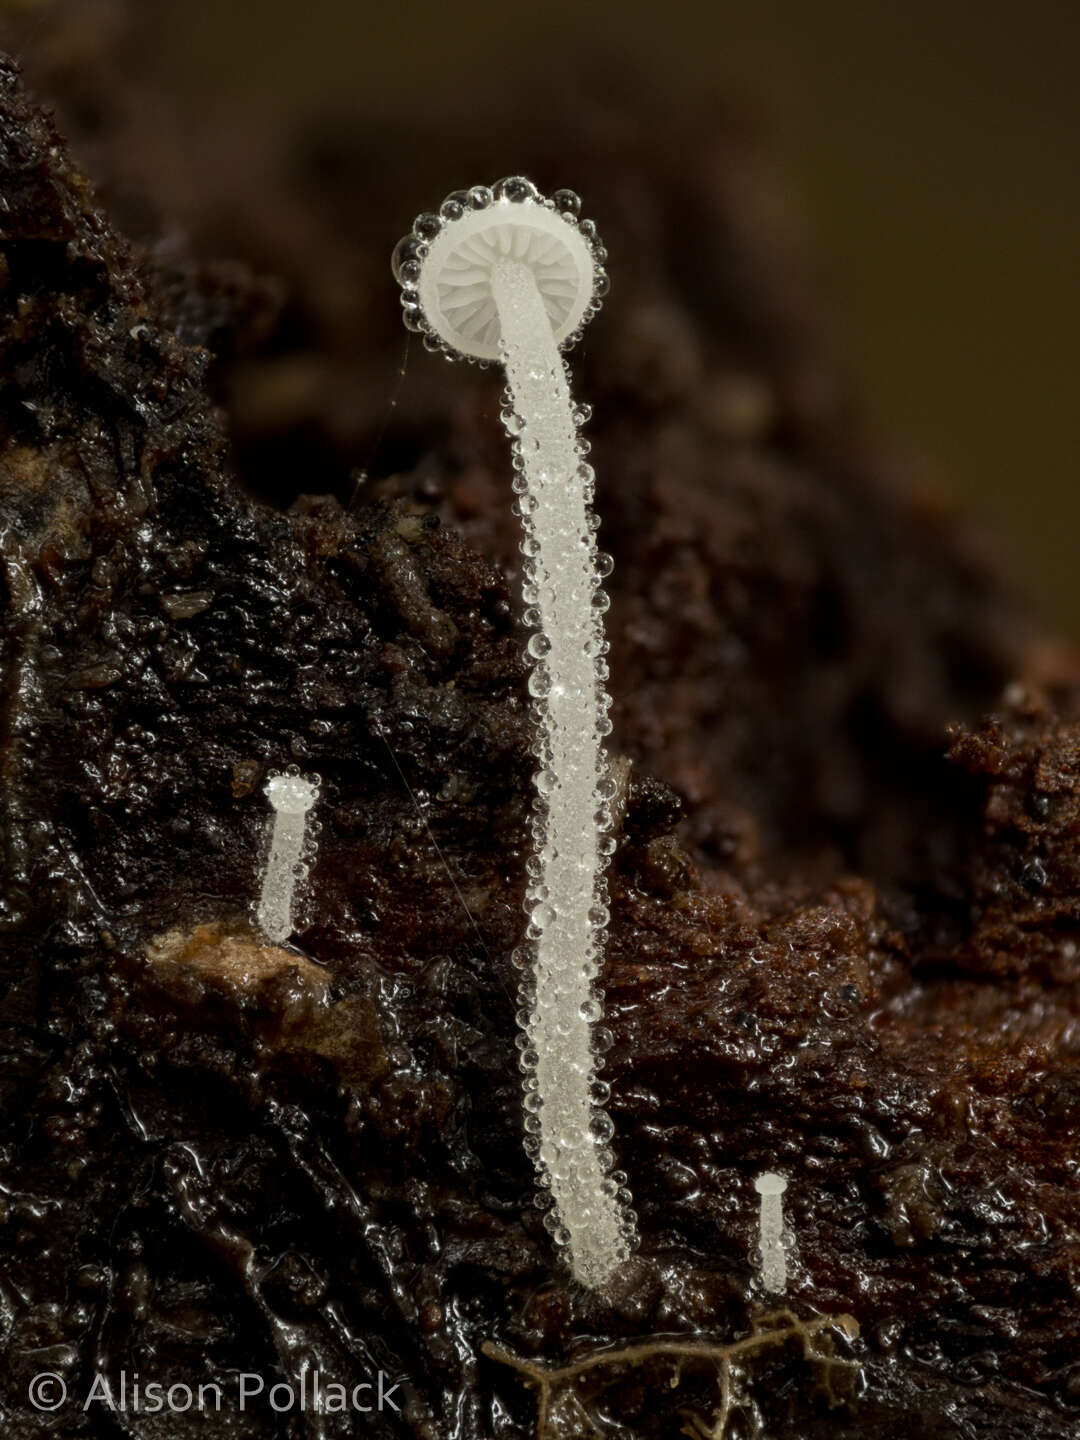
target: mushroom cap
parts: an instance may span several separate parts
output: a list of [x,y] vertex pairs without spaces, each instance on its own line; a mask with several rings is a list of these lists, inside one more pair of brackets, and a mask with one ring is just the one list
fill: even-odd
[[754,1183],[756,1191],[762,1195],[782,1195],[787,1187],[787,1180],[782,1176],[773,1172],[765,1172],[756,1177]]
[[265,791],[272,807],[278,813],[298,815],[306,814],[313,806],[317,797],[319,787],[317,781],[299,775],[278,773],[270,776],[267,781]]
[[405,325],[425,333],[429,347],[481,362],[499,360],[501,335],[491,282],[492,270],[505,259],[531,267],[558,346],[569,349],[598,307],[608,282],[601,262],[606,256],[589,221],[577,221],[578,197],[564,190],[547,200],[528,181],[516,176],[495,186],[455,192],[443,204],[439,213],[418,216],[411,233],[396,248],[392,267],[401,285]]

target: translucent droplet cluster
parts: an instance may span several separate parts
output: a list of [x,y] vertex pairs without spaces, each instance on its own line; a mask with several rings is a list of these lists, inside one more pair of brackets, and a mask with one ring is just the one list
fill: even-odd
[[[467,343],[486,344],[493,323],[507,383],[501,418],[511,439],[515,509],[522,521],[525,621],[534,632],[527,645],[535,726],[537,767],[526,902],[526,943],[514,953],[522,973],[518,1041],[524,1078],[525,1144],[538,1169],[540,1206],[555,1244],[566,1248],[574,1277],[592,1289],[605,1283],[637,1244],[636,1220],[624,1174],[614,1168],[607,1084],[599,1077],[612,1037],[601,1025],[602,1007],[597,983],[609,914],[606,871],[613,848],[611,804],[615,788],[606,763],[603,739],[611,730],[603,615],[608,603],[601,583],[612,562],[597,549],[593,474],[579,429],[590,413],[572,402],[568,370],[559,352],[573,344],[607,288],[603,252],[591,222],[579,220],[580,201],[566,190],[545,201],[528,181],[516,176],[493,187],[454,192],[436,214],[420,216],[393,256],[408,327],[421,331],[430,349],[447,350],[420,304],[424,263],[433,240],[469,210],[502,203],[497,226],[476,242],[476,224],[466,231],[469,249],[442,246],[439,263],[467,261],[461,331]],[[558,226],[528,227],[538,204],[555,213],[586,242],[567,247],[588,262],[575,271],[588,294],[562,294],[571,266],[561,266]],[[559,319],[576,304],[582,323],[559,339]],[[514,211],[522,214],[521,235],[514,230]]]
[[267,855],[260,894],[255,911],[256,924],[266,938],[276,944],[283,944],[294,931],[297,892],[307,878],[316,853],[318,822],[308,822],[308,814],[317,801],[321,781],[318,775],[304,776],[295,764],[282,772],[271,772],[264,789],[272,809],[267,845]]

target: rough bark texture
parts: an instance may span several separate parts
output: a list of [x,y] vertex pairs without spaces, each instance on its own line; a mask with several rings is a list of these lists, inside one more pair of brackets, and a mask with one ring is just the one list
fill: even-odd
[[[653,140],[600,109],[575,118],[574,145],[521,143],[515,169],[583,192],[611,253],[614,292],[576,362],[578,394],[591,401],[604,543],[615,555],[610,626],[616,753],[633,762],[612,878],[612,927],[605,975],[616,1142],[641,1217],[642,1252],[608,1295],[578,1293],[554,1261],[523,1152],[514,1016],[531,770],[514,533],[497,374],[463,370],[403,347],[385,257],[411,215],[447,190],[506,170],[472,139],[432,193],[400,149],[339,139],[247,167],[139,166],[141,128],[106,53],[85,54],[75,19],[39,38],[31,62],[136,245],[124,240],[10,63],[0,71],[0,362],[4,851],[0,1329],[5,1435],[316,1437],[512,1440],[748,1434],[752,1398],[771,1437],[1066,1440],[1080,1423],[1077,1191],[1080,1108],[1080,751],[1075,664],[1024,622],[951,518],[872,457],[806,333],[790,269],[772,242],[752,161],[727,128]],[[564,1366],[601,1346],[673,1338],[727,1345],[754,1325],[755,1173],[786,1172],[794,1313],[854,1316],[834,1354],[860,1362],[861,1380],[799,1343],[748,1353],[723,1427],[718,1356],[682,1370],[660,1355],[560,1382],[544,1426],[522,1377],[481,1347]],[[292,762],[322,777],[320,842],[294,951],[265,946],[250,928],[267,827],[264,776]],[[44,1370],[62,1372],[81,1401],[95,1372],[223,1387],[218,1416],[31,1408],[26,1385]],[[236,1409],[238,1370],[293,1380],[305,1365],[349,1387],[385,1370],[401,1408],[367,1416]]]

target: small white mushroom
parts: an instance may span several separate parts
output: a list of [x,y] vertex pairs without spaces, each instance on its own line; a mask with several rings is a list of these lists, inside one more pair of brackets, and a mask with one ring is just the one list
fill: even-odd
[[308,836],[307,816],[317,798],[319,785],[318,778],[305,778],[298,773],[270,774],[264,790],[273,810],[266,863],[256,914],[258,927],[268,940],[281,945],[294,930],[293,908],[297,882],[306,872],[304,857]]
[[759,1239],[759,1258],[761,1283],[767,1293],[781,1295],[785,1294],[787,1283],[786,1257],[783,1242],[783,1221],[782,1196],[787,1187],[787,1180],[775,1172],[765,1172],[756,1177],[754,1184],[760,1198]]
[[527,899],[530,978],[523,984],[520,1011],[526,1145],[536,1161],[549,1231],[567,1249],[572,1272],[586,1286],[599,1287],[627,1259],[636,1241],[636,1223],[622,1173],[612,1171],[612,1123],[604,1107],[608,1087],[597,1079],[606,1032],[600,1031],[601,1005],[596,985],[608,917],[605,870],[613,848],[611,802],[615,791],[602,740],[609,733],[603,579],[611,560],[597,551],[592,501],[594,478],[579,431],[588,411],[574,404],[561,351],[573,344],[606,290],[605,255],[591,222],[578,220],[579,200],[567,190],[545,200],[527,180],[515,176],[494,186],[453,193],[436,214],[421,215],[394,254],[406,325],[425,334],[425,345],[458,358],[502,363],[508,382],[502,420],[512,439],[515,492],[523,531],[525,619],[535,631],[528,644],[539,762]]

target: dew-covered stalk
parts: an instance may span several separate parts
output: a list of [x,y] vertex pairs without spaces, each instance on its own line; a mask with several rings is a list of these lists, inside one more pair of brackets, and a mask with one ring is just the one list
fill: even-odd
[[766,1292],[775,1295],[783,1295],[787,1287],[787,1265],[783,1237],[784,1226],[782,1196],[787,1187],[787,1179],[773,1172],[765,1172],[756,1177],[754,1184],[760,1198],[759,1231],[759,1262],[761,1285]]
[[317,797],[319,782],[291,772],[283,774],[272,774],[267,781],[265,792],[272,808],[267,856],[256,914],[258,927],[266,938],[276,944],[284,943],[294,930],[293,908],[297,883],[306,875],[305,848],[309,845],[307,816]]
[[574,1277],[592,1289],[603,1285],[634,1248],[636,1224],[623,1174],[614,1170],[606,1085],[597,1077],[606,1043],[597,984],[608,913],[605,870],[613,848],[610,805],[614,790],[602,744],[609,729],[603,613],[608,604],[600,583],[611,562],[596,550],[593,477],[578,430],[586,412],[575,409],[562,355],[607,288],[593,227],[577,220],[578,201],[567,191],[546,202],[527,181],[515,178],[490,191],[484,187],[450,196],[439,214],[421,216],[394,256],[408,324],[425,332],[432,347],[503,364],[508,385],[502,419],[512,437],[518,512],[522,520],[526,619],[535,631],[528,644],[539,763],[526,906],[529,917],[521,1013],[526,1146],[536,1161],[547,1226],[558,1244],[566,1247]]
[[522,1052],[527,1071],[526,1128],[534,1137],[542,1182],[552,1193],[556,1240],[568,1245],[574,1275],[588,1285],[601,1285],[628,1252],[628,1226],[606,1148],[614,1128],[601,1102],[595,1052],[600,1006],[594,992],[608,916],[604,870],[610,850],[610,781],[601,741],[608,728],[600,576],[591,518],[591,468],[583,462],[567,379],[544,306],[529,267],[507,260],[493,269],[493,284],[512,408],[506,414],[525,479],[519,503],[524,533],[526,598],[535,601],[537,628],[528,648],[537,661],[528,685],[535,700],[540,764],[534,820],[535,857],[529,891],[530,938],[535,942],[533,992],[522,1018],[527,1047]]

